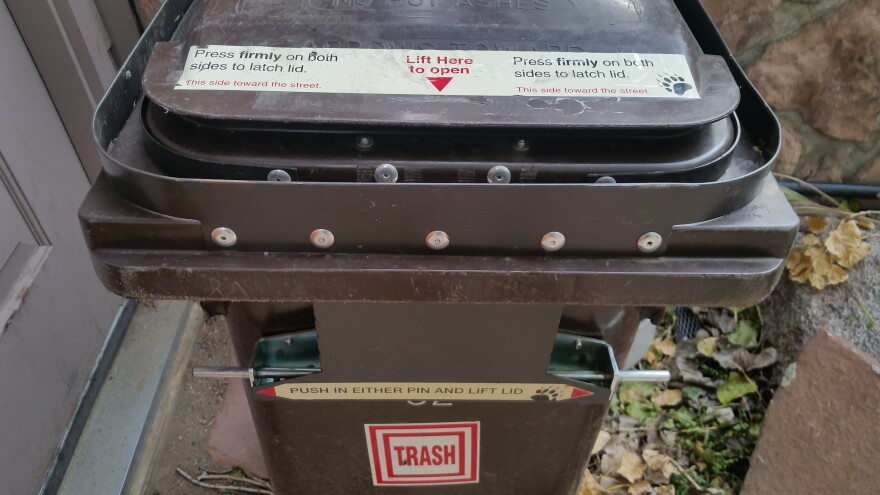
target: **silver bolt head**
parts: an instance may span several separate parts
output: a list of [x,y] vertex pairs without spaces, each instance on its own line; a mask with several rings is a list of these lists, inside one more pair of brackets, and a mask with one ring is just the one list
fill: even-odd
[[318,248],[322,249],[326,249],[331,248],[335,241],[334,235],[329,230],[323,229],[315,229],[310,235],[310,241],[312,245]]
[[358,136],[355,141],[355,145],[358,149],[365,150],[371,149],[374,145],[374,139],[369,136]]
[[541,245],[544,250],[548,252],[554,252],[560,250],[564,246],[565,242],[565,238],[563,234],[559,232],[550,232],[545,234],[541,240]]
[[617,182],[616,181],[613,177],[609,176],[604,176],[599,178],[598,178],[595,183],[598,184],[614,184]]
[[218,227],[212,231],[211,238],[216,244],[222,247],[233,247],[237,241],[237,236],[232,229],[225,227]]
[[637,245],[640,252],[648,254],[658,251],[662,245],[662,237],[657,232],[649,232],[642,235],[637,241]]
[[513,142],[513,150],[522,152],[530,150],[530,144],[527,140],[523,139],[519,139]]
[[436,231],[429,233],[426,237],[426,245],[431,249],[436,250],[440,250],[444,249],[449,246],[450,242],[450,238],[445,232],[441,231]]
[[277,169],[269,172],[267,179],[268,181],[277,182],[291,182],[292,180],[291,176],[284,170]]
[[374,176],[376,182],[383,183],[396,183],[399,177],[398,170],[393,165],[389,164],[382,164],[375,169]]
[[487,175],[487,179],[489,183],[502,184],[508,184],[511,180],[511,171],[507,167],[498,165],[500,166],[495,166],[490,169]]

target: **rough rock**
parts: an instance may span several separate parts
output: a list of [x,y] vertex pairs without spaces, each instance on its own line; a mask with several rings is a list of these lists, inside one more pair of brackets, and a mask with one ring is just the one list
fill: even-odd
[[774,167],[775,172],[791,175],[795,173],[797,165],[804,150],[804,145],[803,140],[800,134],[792,124],[787,120],[780,118],[783,132],[782,139],[782,147],[778,158]]
[[819,332],[807,343],[797,361],[789,368],[788,381],[778,390],[767,412],[741,495],[836,494],[859,495],[875,495],[880,484],[880,431],[877,408],[880,403],[880,363],[860,352],[844,340],[825,332]]
[[844,147],[837,147],[824,154],[818,161],[818,168],[812,173],[806,176],[806,180],[817,182],[843,182],[843,173],[851,158],[852,149]]
[[745,49],[760,43],[761,39],[765,37],[772,23],[772,14],[779,6],[782,0],[769,0],[765,2],[756,2],[752,0],[707,0],[702,3],[719,28],[732,52],[740,53]]
[[747,72],[775,108],[798,110],[811,125],[829,136],[842,140],[867,141],[877,129],[880,112],[880,11],[877,0],[854,0],[846,6],[787,40],[771,47]]
[[741,63],[749,64],[763,52],[765,46],[787,38],[797,31],[821,18],[828,13],[846,4],[847,0],[769,0],[765,1],[747,0],[703,0],[704,5],[724,36],[730,47]]
[[268,472],[247,401],[243,384],[240,380],[230,380],[219,412],[212,428],[207,442],[206,449],[213,460],[219,464],[230,467],[238,467],[253,475],[268,479]]
[[868,313],[880,324],[880,237],[875,229],[865,239],[872,246],[869,255],[854,268],[846,282],[818,291],[808,285],[791,282],[785,274],[776,289],[760,306],[764,323],[763,334],[779,351],[780,366],[785,366],[795,358],[806,341],[820,330],[826,330],[841,336],[875,359],[880,359],[880,332],[868,318]]
[[874,184],[880,184],[880,156],[877,156],[871,163],[856,174],[855,178],[859,183]]

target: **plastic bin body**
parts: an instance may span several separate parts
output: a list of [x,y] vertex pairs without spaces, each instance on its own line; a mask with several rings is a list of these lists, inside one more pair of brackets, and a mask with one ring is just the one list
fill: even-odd
[[[604,379],[578,381],[558,377],[560,370],[592,371],[610,376],[627,355],[640,321],[659,320],[666,305],[744,306],[767,295],[780,276],[799,222],[768,172],[779,149],[779,127],[773,115],[732,58],[697,1],[636,2],[636,15],[620,2],[599,0],[578,3],[550,0],[494,2],[513,11],[486,10],[487,2],[207,1],[168,0],[122,69],[96,113],[94,130],[105,167],[79,213],[97,273],[110,290],[126,297],[200,300],[210,314],[226,316],[240,365],[255,368],[310,366],[321,371],[280,381],[257,379],[246,389],[275,490],[279,495],[390,494],[571,494],[579,479],[617,383]],[[407,48],[478,51],[515,39],[510,49],[546,53],[639,51],[677,55],[688,62],[699,97],[625,98],[512,95],[374,94],[180,90],[187,50],[207,45],[302,47],[374,50]],[[387,162],[399,173],[398,183],[379,183],[376,169]],[[447,232],[450,246],[437,251],[426,245],[426,235]],[[328,250],[312,243],[314,231],[330,230],[336,238]],[[541,240],[552,232],[565,234],[562,249],[548,250]],[[509,182],[494,183],[488,173],[500,164],[510,173]],[[671,75],[658,74],[657,91]],[[431,46],[412,47],[420,37]]]

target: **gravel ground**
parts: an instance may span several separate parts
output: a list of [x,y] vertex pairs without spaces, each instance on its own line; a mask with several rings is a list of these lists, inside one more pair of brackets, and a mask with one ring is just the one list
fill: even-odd
[[[217,494],[217,492],[195,486],[182,478],[176,471],[177,466],[190,471],[200,468],[222,471],[223,467],[213,463],[204,448],[216,415],[220,407],[227,384],[225,380],[195,379],[187,373],[181,386],[183,387],[173,414],[174,419],[169,426],[161,449],[162,455],[157,463],[149,481],[147,493],[154,495],[198,495]],[[231,347],[226,326],[223,320],[211,319],[205,325],[197,338],[188,366],[227,366],[231,358]]]

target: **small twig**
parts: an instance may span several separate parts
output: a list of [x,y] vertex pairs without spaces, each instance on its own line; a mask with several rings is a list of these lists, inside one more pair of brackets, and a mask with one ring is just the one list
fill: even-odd
[[253,479],[250,477],[243,477],[226,474],[211,474],[204,472],[196,478],[198,481],[213,480],[217,480],[239,482],[251,484],[267,489],[271,489],[271,485],[260,479]]
[[198,468],[204,473],[214,475],[225,475],[233,473],[236,469],[235,468],[231,468],[223,470],[214,470],[208,469],[201,467]]
[[194,478],[181,468],[179,466],[176,470],[178,474],[179,474],[193,484],[197,486],[219,491],[235,491],[243,493],[247,493],[265,495],[274,495],[272,491],[259,488],[240,487],[228,485],[214,485],[200,481]]

